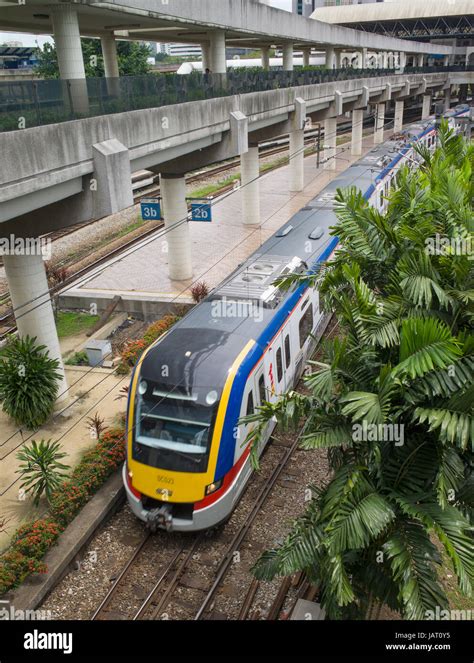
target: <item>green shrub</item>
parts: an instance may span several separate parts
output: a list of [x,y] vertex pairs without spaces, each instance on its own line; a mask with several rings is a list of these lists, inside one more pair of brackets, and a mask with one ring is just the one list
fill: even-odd
[[46,422],[52,413],[57,396],[61,377],[59,370],[59,361],[49,357],[46,347],[36,345],[36,338],[27,337],[11,339],[3,351],[0,361],[0,397],[3,409],[17,424],[31,429],[38,428]]
[[75,352],[71,357],[66,360],[66,365],[79,366],[88,366],[89,362],[86,351],[81,351],[79,352]]
[[59,462],[66,454],[60,451],[61,445],[57,442],[41,440],[39,444],[33,440],[30,446],[24,446],[17,454],[17,458],[22,462],[17,471],[23,480],[21,487],[26,489],[26,492],[33,494],[33,501],[36,506],[38,505],[41,497],[44,493],[49,503],[53,491],[56,490],[66,476],[63,471],[70,467]]

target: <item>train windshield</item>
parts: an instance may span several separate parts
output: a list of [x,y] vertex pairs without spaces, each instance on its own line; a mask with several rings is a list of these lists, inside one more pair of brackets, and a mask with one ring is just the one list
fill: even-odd
[[137,389],[134,454],[136,460],[155,467],[177,471],[203,472],[206,470],[212,435],[213,421],[217,407],[218,395],[216,391],[207,388],[200,393],[183,393],[168,386],[152,384],[142,380]]

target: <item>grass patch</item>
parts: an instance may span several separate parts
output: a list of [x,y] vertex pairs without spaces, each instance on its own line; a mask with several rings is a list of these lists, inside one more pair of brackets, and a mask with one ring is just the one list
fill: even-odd
[[62,311],[58,313],[56,323],[58,335],[60,339],[80,334],[89,330],[96,324],[99,319],[99,315],[91,315],[87,313],[66,312]]

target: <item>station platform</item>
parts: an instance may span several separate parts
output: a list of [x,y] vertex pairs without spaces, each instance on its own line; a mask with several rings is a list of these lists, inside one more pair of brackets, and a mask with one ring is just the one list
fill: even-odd
[[[166,235],[159,231],[99,268],[92,274],[82,278],[80,282],[69,287],[60,296],[60,308],[88,309],[93,302],[99,311],[104,310],[117,295],[122,298],[121,309],[132,315],[148,320],[152,320],[177,306],[192,304],[191,288],[198,282],[205,282],[209,289],[214,288],[264,243],[273,234],[343,171],[360,158],[351,156],[350,142],[340,143],[337,149],[336,170],[317,169],[316,156],[305,157],[305,186],[303,191],[295,193],[289,190],[289,166],[285,166],[260,176],[261,226],[244,226],[242,222],[242,192],[237,189],[213,201],[213,221],[209,223],[189,221],[192,246],[193,278],[188,281],[172,281],[168,275],[168,259],[166,251]],[[373,138],[372,133],[363,139],[363,155],[373,148]],[[390,131],[386,131],[386,138],[390,137]]]

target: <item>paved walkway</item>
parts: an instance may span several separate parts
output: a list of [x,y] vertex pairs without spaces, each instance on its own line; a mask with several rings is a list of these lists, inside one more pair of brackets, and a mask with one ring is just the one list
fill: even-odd
[[[168,275],[168,261],[164,246],[166,236],[146,240],[106,266],[100,268],[100,274],[82,281],[80,287],[68,289],[68,296],[79,296],[93,299],[99,295],[111,297],[118,295],[128,299],[135,297],[140,300],[190,302],[190,288],[195,282],[204,281],[211,288],[215,287],[231,272],[323,189],[327,184],[359,158],[350,156],[350,143],[338,145],[335,172],[316,168],[316,156],[306,157],[305,162],[305,189],[300,193],[289,192],[289,165],[261,176],[260,184],[261,212],[262,224],[259,228],[243,226],[241,219],[242,191],[236,190],[218,199],[213,206],[213,223],[189,222],[192,247],[193,279],[188,281],[171,281]],[[372,134],[363,139],[363,153],[374,147]]]

